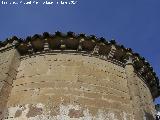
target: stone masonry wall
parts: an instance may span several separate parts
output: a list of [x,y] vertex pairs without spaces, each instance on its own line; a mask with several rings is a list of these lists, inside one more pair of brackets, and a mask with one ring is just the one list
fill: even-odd
[[93,57],[79,55],[57,54],[53,55],[48,54],[44,55],[37,55],[30,58],[24,58],[21,62],[16,79],[13,84],[13,88],[7,105],[8,109],[8,114],[5,119],[32,119],[36,120],[41,118],[46,119],[56,119],[60,120],[65,119],[83,119],[87,120],[96,119],[106,120],[104,119],[115,120],[132,120],[130,100],[127,84],[125,72],[124,68],[118,66],[106,61]]
[[1,120],[4,115],[6,120],[134,120],[139,120],[149,118],[149,120],[153,120],[154,109],[151,94],[149,89],[145,82],[135,74],[132,66],[128,65],[124,68],[102,59],[78,53],[54,53],[36,54],[29,57],[25,57],[20,60],[19,55],[16,50],[12,49],[0,54],[2,59],[0,59],[1,78],[0,99],[1,104],[0,108],[1,112]]
[[132,65],[132,62],[130,62],[126,64],[125,68],[127,77],[126,76],[128,83],[128,88],[130,96],[131,103],[132,107],[132,114],[134,115],[134,119],[137,120],[154,120],[154,115],[155,111],[154,110],[153,99],[149,89],[146,83],[144,83],[144,80],[138,77],[136,73],[135,74],[134,69]]
[[45,32],[41,35],[36,34],[23,40],[16,37],[9,38],[2,42],[0,40],[0,120],[154,120],[154,107],[153,100],[160,95],[160,91],[159,80],[148,61],[130,48],[126,48],[122,45],[118,45],[115,40],[107,41],[103,38],[98,38],[94,35],[88,36],[84,34],[76,34],[68,31],[66,35],[58,31],[53,34]]
[[153,117],[154,114],[155,116],[155,107],[154,105],[152,96],[150,91],[147,85],[144,81],[144,80],[139,77],[136,75],[135,76],[135,77],[137,81],[137,85],[139,89],[140,106],[140,107],[143,111],[143,115],[150,120],[151,120],[155,119]]
[[14,80],[15,80],[17,72],[18,67],[20,62],[20,57],[17,51],[16,50],[11,48],[11,49],[4,50],[0,52],[0,120],[3,118],[6,108],[6,106],[10,92],[12,88],[13,79]]

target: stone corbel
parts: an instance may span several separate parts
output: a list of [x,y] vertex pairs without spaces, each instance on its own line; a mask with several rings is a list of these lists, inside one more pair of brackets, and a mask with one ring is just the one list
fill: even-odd
[[44,41],[44,51],[49,51],[49,45],[47,41],[47,37]]
[[113,59],[114,55],[116,51],[116,48],[114,44],[113,46],[112,44],[111,49],[109,53],[107,58],[109,59]]
[[84,38],[81,38],[79,42],[78,49],[77,51],[82,51],[82,45],[81,44],[84,40]]
[[98,55],[99,53],[99,47],[100,46],[96,45],[93,50],[91,54],[94,55]]
[[29,47],[28,52],[31,53],[29,54],[34,53],[33,51],[33,48],[30,41],[29,43],[28,41],[28,49]]
[[133,65],[133,58],[131,53],[129,52],[125,54],[127,55],[126,61],[126,65]]
[[60,45],[61,50],[64,50],[66,47],[66,45],[65,45],[63,40],[61,40],[61,47]]

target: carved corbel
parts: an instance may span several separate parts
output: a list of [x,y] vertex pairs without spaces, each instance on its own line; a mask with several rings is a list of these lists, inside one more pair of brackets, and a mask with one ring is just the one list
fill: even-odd
[[116,51],[116,48],[114,44],[112,44],[111,47],[111,49],[108,55],[108,59],[113,59],[114,55]]

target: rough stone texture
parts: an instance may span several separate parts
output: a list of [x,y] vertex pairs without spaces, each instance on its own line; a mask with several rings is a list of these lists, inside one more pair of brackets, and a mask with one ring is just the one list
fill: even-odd
[[[81,54],[62,54],[58,53],[53,55],[51,54],[44,54],[27,57],[23,58],[21,61],[16,78],[13,83],[13,87],[9,98],[7,106],[8,110],[8,116],[6,113],[5,120],[10,119],[19,120],[23,119],[36,120],[42,119],[45,120],[54,119],[59,120],[66,119],[64,120],[72,119],[76,120],[82,119],[89,120],[94,119],[107,120],[133,120],[133,112],[137,116],[136,120],[139,120],[144,117],[144,112],[142,116],[138,111],[137,108],[141,110],[146,110],[151,116],[153,111],[153,105],[151,95],[149,90],[142,81],[142,80],[138,78],[130,68],[124,68],[116,65],[110,62],[105,61],[98,58],[86,56],[82,56]],[[127,81],[132,81],[132,79],[136,80],[146,94],[147,100],[144,98],[138,98],[141,90],[134,88],[136,85],[131,88],[128,87],[133,85]],[[144,108],[148,106],[150,111]],[[127,77],[128,73],[131,79]],[[139,91],[137,96],[136,91]],[[143,105],[142,99],[145,103]],[[130,92],[130,88],[133,95]]]
[[[126,65],[125,70],[126,68],[126,73],[128,81],[128,85],[130,96],[130,97],[132,104],[132,111],[133,115],[135,115],[134,119],[138,120],[138,119],[142,118],[140,119],[144,118],[145,115],[146,117],[146,114],[150,114],[148,115],[153,116],[154,112],[153,109],[149,108],[145,109],[145,107],[150,106],[148,107],[153,107],[152,102],[151,104],[148,100],[146,103],[143,102],[146,98],[144,98],[145,95],[144,94],[148,94],[147,96],[147,98],[147,99],[151,101],[151,99],[149,98],[148,97],[152,97],[150,96],[152,95],[149,95],[150,92],[148,91],[148,87],[146,87],[146,86],[141,79],[140,80],[134,72],[134,69],[132,65],[131,64],[127,64],[129,65]],[[147,118],[149,118],[152,120],[155,118],[151,117],[151,118],[147,115]],[[147,110],[152,110],[150,111]]]
[[0,119],[2,119],[4,115],[6,108],[6,106],[10,92],[11,92],[13,80],[15,80],[17,74],[17,70],[20,62],[20,57],[17,51],[16,50],[11,48],[12,49],[5,50],[0,52]]
[[[153,100],[158,94],[158,87],[155,91],[151,87],[157,84],[156,81],[155,75],[144,65],[142,60],[134,60],[139,62],[133,64],[129,59],[127,63],[126,62],[128,50],[122,48],[113,44],[109,44],[99,43],[95,44],[94,40],[90,40],[81,39],[78,44],[71,39],[66,39],[70,42],[64,44],[65,41],[61,40],[54,40],[47,38],[51,41],[47,41],[35,35],[31,41],[21,42],[16,50],[11,44],[6,44],[5,47],[0,49],[0,120],[141,120],[145,119],[154,120],[154,109]],[[147,75],[145,79],[138,75],[137,71]],[[68,49],[74,48],[74,50],[69,51],[65,49],[68,44]],[[130,55],[135,59],[137,59],[134,55]],[[154,78],[149,82],[145,82],[148,80]],[[149,75],[146,71],[150,71]],[[78,46],[78,51],[77,48],[74,46]],[[81,50],[87,50],[85,51],[79,51]],[[153,92],[149,91],[153,90]]]

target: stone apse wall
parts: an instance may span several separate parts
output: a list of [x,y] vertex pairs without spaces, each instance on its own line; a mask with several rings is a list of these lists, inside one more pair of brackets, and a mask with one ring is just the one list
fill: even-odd
[[[49,52],[47,51],[33,53],[30,55],[21,55],[14,47],[6,48],[1,50],[0,57],[1,55],[0,64],[0,116],[2,120],[154,120],[154,116],[155,112],[153,102],[153,95],[147,82],[136,73],[132,60],[128,59],[124,65],[103,56],[99,56],[82,52],[62,50]],[[107,56],[114,57],[111,53]]]

